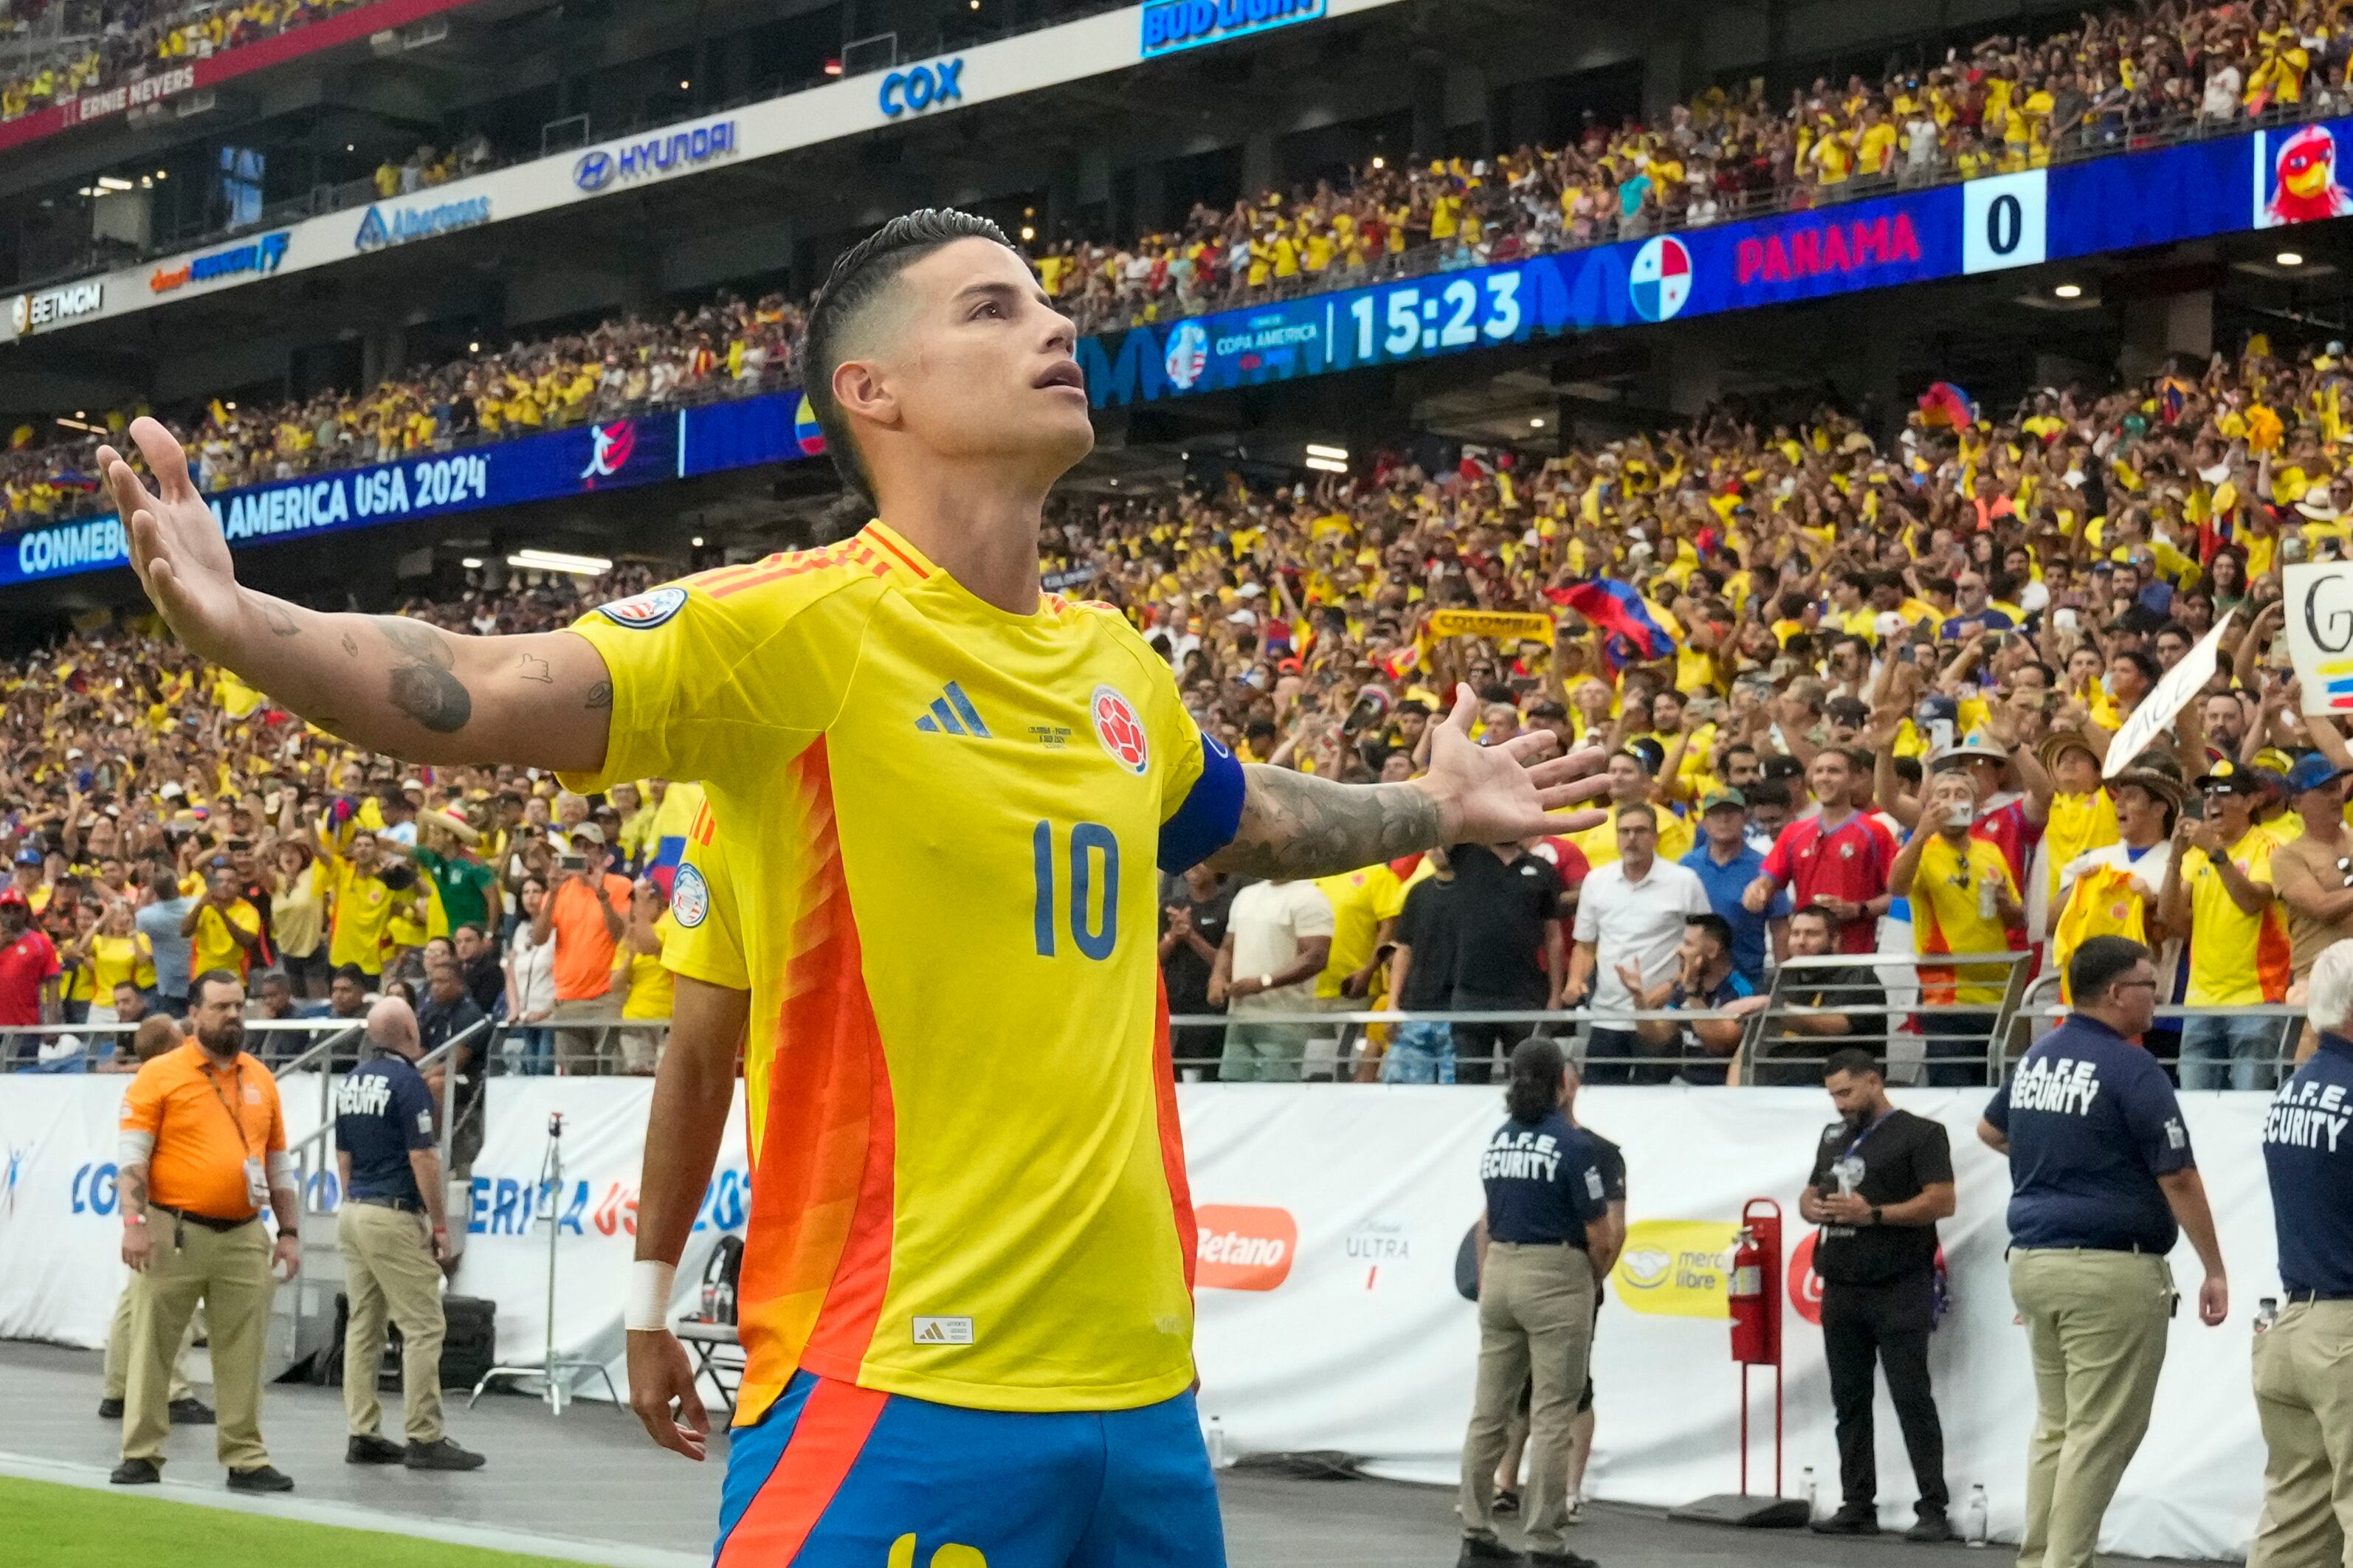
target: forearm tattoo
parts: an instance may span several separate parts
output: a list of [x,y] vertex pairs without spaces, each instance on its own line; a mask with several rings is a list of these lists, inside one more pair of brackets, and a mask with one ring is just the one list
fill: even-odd
[[1264,878],[1313,878],[1348,871],[1433,847],[1440,841],[1438,804],[1416,784],[1343,784],[1279,767],[1253,765],[1245,769],[1247,792],[1236,839],[1212,859],[1220,869]]
[[426,623],[400,616],[376,616],[371,622],[399,657],[390,673],[390,700],[399,711],[435,733],[453,733],[464,728],[471,716],[471,698],[468,689],[452,672],[456,656],[445,634]]

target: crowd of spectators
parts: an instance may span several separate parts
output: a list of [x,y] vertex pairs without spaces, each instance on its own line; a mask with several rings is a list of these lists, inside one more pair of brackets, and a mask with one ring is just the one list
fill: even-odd
[[[1476,690],[1482,742],[1540,727],[1609,753],[1608,824],[1519,846],[1472,847],[1248,897],[1203,872],[1169,889],[1163,948],[1173,1012],[1203,1015],[1265,993],[1237,1037],[1190,1031],[1179,1047],[1243,1075],[1375,1070],[1480,1071],[1506,1026],[1359,1040],[1283,1022],[1303,1007],[1591,1009],[1596,1072],[1722,1081],[1740,1022],[1787,957],[1844,955],[1850,966],[1802,977],[1815,1014],[1757,1052],[1756,1079],[1831,1033],[1909,1035],[1934,1079],[1975,1077],[2017,952],[2049,971],[2094,933],[2152,940],[2169,1001],[2211,1010],[2162,1047],[2192,1087],[2268,1083],[2280,1026],[2224,1010],[2281,1001],[2322,946],[2353,932],[2342,733],[2303,715],[2281,628],[2280,568],[2346,554],[2353,531],[2342,348],[2284,353],[2263,340],[2106,393],[2043,388],[2006,412],[1972,408],[1940,383],[1900,427],[1876,437],[1834,409],[1778,427],[1714,410],[1693,426],[1532,458],[1473,447],[1434,472],[1397,456],[1279,490],[1222,486],[1056,507],[1042,563],[1056,583],[1120,605],[1170,660],[1200,721],[1245,759],[1354,781],[1409,779],[1455,683]],[[514,1018],[516,1062],[646,1066],[651,1042],[575,1026],[615,984],[657,987],[663,844],[683,837],[697,794],[654,780],[590,803],[515,770],[417,770],[357,755],[132,625],[81,636],[8,672],[0,824],[25,904],[0,900],[0,942],[31,921],[84,966],[65,999],[102,1010],[132,942],[167,1003],[181,935],[226,960],[275,949],[293,1002],[348,989],[338,1009],[443,959],[478,966],[483,1007]],[[2211,689],[2105,784],[2109,748],[2162,675],[2226,618]],[[484,588],[410,612],[480,632],[561,625],[583,598],[560,586]],[[1465,610],[1541,616],[1553,636],[1499,638],[1448,624]],[[596,943],[567,990],[545,984],[543,943]],[[585,591],[598,599],[643,585],[636,569]],[[397,897],[413,841],[422,892]],[[1625,1015],[1680,1009],[1711,1014],[1686,1023]]]
[[27,53],[12,62],[0,84],[0,121],[9,121],[153,72],[253,43],[369,0],[13,0],[0,17],[0,47],[14,41]]
[[[2078,28],[2040,39],[1998,36],[1931,66],[1812,83],[1777,110],[1757,81],[1738,91],[1712,87],[1657,123],[1589,117],[1574,144],[1423,163],[1373,157],[1344,181],[1242,199],[1228,210],[1198,205],[1180,227],[1122,244],[1046,237],[1033,247],[1043,286],[1088,332],[1360,283],[1388,273],[1465,267],[1948,179],[2028,168],[2161,134],[2343,111],[2353,98],[2353,26],[2322,0],[2188,6],[2166,3],[2085,17]],[[751,306],[729,296],[661,323],[623,318],[586,332],[496,349],[483,344],[453,363],[394,375],[375,387],[262,410],[216,405],[183,424],[204,487],[222,489],[697,398],[776,390],[795,376],[803,307],[774,294]],[[90,475],[97,437],[78,417],[72,437],[20,426],[0,467],[0,524],[30,524],[102,506]],[[377,169],[375,184],[390,197],[486,167],[492,151],[478,135],[447,149],[426,145]],[[256,0],[228,12],[290,13],[303,8]],[[118,430],[138,408],[102,416]]]
[[[776,390],[790,379],[803,321],[802,310],[774,293],[751,303],[731,294],[659,321],[625,317],[580,332],[493,350],[486,346],[439,365],[387,378],[365,393],[323,391],[307,399],[264,407],[216,400],[184,429],[192,470],[201,489],[215,491],[553,429],[706,398]],[[97,486],[96,451],[104,441],[122,445],[120,432],[142,408],[106,415],[104,433],[84,428],[69,443],[40,444],[32,426],[18,426],[0,464],[0,502],[10,522],[36,522],[105,504]]]
[[[26,1008],[91,1031],[63,1041],[0,1040],[0,1065],[128,1068],[128,1030],[152,1013],[185,1014],[191,976],[218,967],[248,976],[265,1056],[278,1064],[362,1021],[373,998],[396,994],[415,1005],[430,1047],[487,1017],[501,1025],[494,1059],[512,1071],[650,1069],[669,1006],[669,975],[654,959],[666,929],[669,874],[702,801],[699,788],[654,780],[589,802],[522,769],[416,768],[356,752],[288,715],[224,672],[200,665],[142,621],[71,637],[6,672],[0,785],[10,872],[0,902],[0,1024],[34,1022]],[[589,587],[570,577],[486,587],[454,601],[402,607],[457,631],[520,632],[560,626],[605,596],[649,584],[644,568],[624,568]]]

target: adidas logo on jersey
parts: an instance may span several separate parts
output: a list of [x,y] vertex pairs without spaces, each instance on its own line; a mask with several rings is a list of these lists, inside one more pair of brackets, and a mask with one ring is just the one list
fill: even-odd
[[915,721],[915,728],[922,731],[989,739],[994,737],[959,683],[949,681],[944,688],[943,696],[933,700],[928,710]]
[[975,1329],[972,1318],[961,1316],[918,1316],[913,1319],[913,1341],[917,1345],[972,1345],[975,1342]]

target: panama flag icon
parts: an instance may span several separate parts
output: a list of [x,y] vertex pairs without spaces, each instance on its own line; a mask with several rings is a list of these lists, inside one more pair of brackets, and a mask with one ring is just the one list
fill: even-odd
[[1689,251],[1680,240],[1668,235],[1650,238],[1636,253],[1629,272],[1629,291],[1633,309],[1643,320],[1655,322],[1673,318],[1688,300],[1693,282],[1693,266]]

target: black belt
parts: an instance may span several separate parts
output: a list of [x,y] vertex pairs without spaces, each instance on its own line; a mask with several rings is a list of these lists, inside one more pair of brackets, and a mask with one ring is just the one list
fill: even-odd
[[348,1196],[344,1200],[347,1204],[385,1207],[401,1212],[421,1214],[425,1211],[421,1201],[397,1197],[359,1196]]
[[259,1219],[259,1212],[240,1219],[225,1219],[153,1203],[151,1207],[163,1213],[171,1215],[175,1218],[219,1233],[233,1232]]
[[2281,1303],[2286,1306],[2324,1302],[2353,1300],[2353,1290],[2333,1290],[2306,1289],[2287,1291]]

